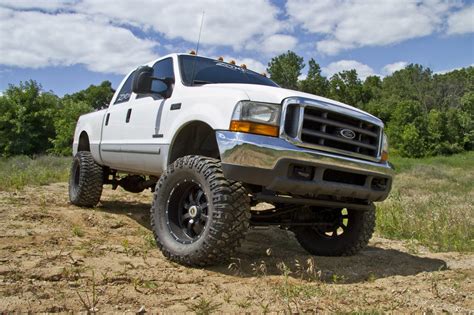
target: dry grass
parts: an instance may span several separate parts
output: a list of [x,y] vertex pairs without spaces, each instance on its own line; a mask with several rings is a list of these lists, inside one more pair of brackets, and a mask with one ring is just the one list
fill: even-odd
[[398,173],[396,177],[392,193],[389,198],[378,206],[377,221],[377,230],[380,235],[391,238],[415,240],[435,251],[474,251],[474,152],[447,157],[439,157],[424,159],[395,159],[394,163]]
[[72,158],[70,157],[42,156],[32,158],[25,156],[18,156],[6,159],[4,158],[0,158],[0,178],[2,179],[0,182],[0,191],[5,190],[9,191],[23,188],[28,185],[43,185],[56,182],[62,182],[67,181],[69,169]]

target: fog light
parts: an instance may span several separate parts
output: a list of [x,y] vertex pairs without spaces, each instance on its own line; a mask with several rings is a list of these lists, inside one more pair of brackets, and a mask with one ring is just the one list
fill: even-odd
[[295,179],[301,180],[305,180],[309,181],[313,179],[315,171],[315,167],[310,166],[298,165],[293,165],[292,170],[291,177]]

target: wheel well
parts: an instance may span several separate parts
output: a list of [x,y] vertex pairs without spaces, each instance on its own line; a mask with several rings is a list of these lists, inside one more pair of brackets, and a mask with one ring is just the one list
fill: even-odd
[[215,136],[215,131],[210,126],[203,122],[195,121],[190,123],[181,129],[176,136],[171,146],[169,154],[168,164],[172,163],[181,157],[189,155],[199,155],[214,158],[220,158],[217,142]]
[[90,145],[88,136],[86,132],[84,130],[80,135],[79,139],[78,150],[79,151],[86,151],[90,152]]

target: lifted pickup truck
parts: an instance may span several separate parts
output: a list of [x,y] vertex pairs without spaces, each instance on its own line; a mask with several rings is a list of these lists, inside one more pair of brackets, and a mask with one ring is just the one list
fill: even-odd
[[76,127],[73,146],[74,158],[71,170],[69,194],[72,204],[91,207],[99,202],[104,184],[111,184],[114,189],[118,186],[135,193],[151,188],[154,192],[151,214],[151,224],[157,244],[165,256],[174,261],[189,265],[209,265],[230,258],[250,226],[277,226],[292,231],[303,248],[313,255],[333,256],[354,254],[368,243],[375,227],[375,208],[373,202],[385,200],[391,188],[393,171],[388,161],[387,141],[381,120],[356,108],[326,98],[281,88],[267,77],[234,64],[189,54],[172,54],[138,68],[126,76],[115,93],[108,108],[81,116]]

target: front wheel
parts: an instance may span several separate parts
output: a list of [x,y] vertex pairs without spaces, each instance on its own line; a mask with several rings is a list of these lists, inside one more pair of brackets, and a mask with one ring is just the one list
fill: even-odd
[[151,225],[158,246],[166,257],[171,260],[186,265],[200,266],[211,265],[229,259],[242,240],[249,226],[250,208],[250,202],[247,192],[239,182],[232,181],[225,178],[218,160],[200,156],[186,156],[175,161],[160,178],[157,184],[151,211]]
[[375,225],[375,206],[370,209],[364,211],[351,209],[327,210],[319,210],[318,214],[324,222],[329,223],[324,226],[304,227],[298,228],[294,230],[296,238],[302,247],[311,254],[318,256],[347,256],[354,255],[367,245],[374,231]]

